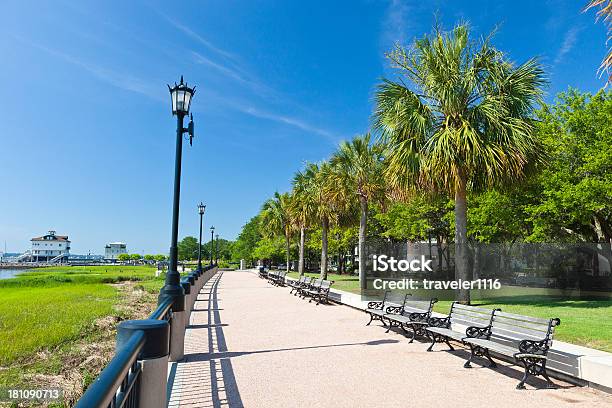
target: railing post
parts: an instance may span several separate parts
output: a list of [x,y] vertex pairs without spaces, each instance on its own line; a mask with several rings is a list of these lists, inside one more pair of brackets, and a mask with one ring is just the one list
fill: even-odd
[[138,408],[165,408],[167,396],[166,392],[170,330],[168,321],[147,319],[148,320],[130,320],[119,323],[115,348],[119,350],[137,330],[145,333],[145,343],[139,354],[138,359],[141,364],[139,387],[135,392],[137,393]]
[[183,331],[189,323],[191,312],[192,307],[191,300],[192,295],[191,291],[192,287],[189,280],[185,279],[181,281],[181,285],[185,293],[185,305],[184,309],[185,323],[183,327]]
[[198,282],[197,281],[197,274],[193,272],[187,276],[190,284],[190,311],[192,311],[194,307],[197,296],[199,292],[199,290],[197,286]]

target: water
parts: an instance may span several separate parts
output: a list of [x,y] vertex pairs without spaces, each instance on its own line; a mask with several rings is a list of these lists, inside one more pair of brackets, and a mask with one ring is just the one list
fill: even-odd
[[5,279],[7,279],[15,277],[19,274],[27,270],[25,269],[0,269],[0,280]]

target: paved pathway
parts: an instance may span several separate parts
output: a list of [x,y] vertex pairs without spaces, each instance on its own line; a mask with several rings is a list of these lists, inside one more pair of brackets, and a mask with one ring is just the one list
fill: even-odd
[[426,353],[426,345],[417,341],[411,345],[400,333],[388,333],[373,324],[365,328],[367,320],[363,312],[341,305],[318,306],[290,295],[289,289],[274,287],[250,272],[221,272],[207,284],[199,295],[186,336],[185,361],[175,365],[170,376],[172,383],[169,407],[436,407],[445,406],[478,408],[487,406],[519,408],[524,407],[612,407],[612,396],[591,389],[575,387],[555,380],[562,388],[556,390],[538,389],[543,383],[537,379],[527,384],[528,390],[515,390],[515,386],[522,374],[516,367],[500,364],[497,370],[477,367],[464,370],[465,351]]

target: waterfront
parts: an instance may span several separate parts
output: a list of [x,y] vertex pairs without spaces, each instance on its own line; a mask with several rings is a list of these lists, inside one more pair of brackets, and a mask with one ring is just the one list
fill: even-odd
[[15,268],[10,268],[12,269],[0,269],[0,280],[13,278],[17,276],[19,274],[27,270],[23,268],[19,269]]

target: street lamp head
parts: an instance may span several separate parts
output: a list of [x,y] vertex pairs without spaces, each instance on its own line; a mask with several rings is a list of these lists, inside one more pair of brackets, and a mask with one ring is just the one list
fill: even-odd
[[212,234],[214,232],[215,228],[214,226],[211,226],[210,230]]
[[205,211],[206,205],[205,205],[201,202],[198,206],[198,211],[200,215],[203,215]]
[[195,87],[192,88],[188,87],[186,83],[183,83],[183,78],[181,75],[180,83],[178,84],[175,83],[174,87],[168,86],[171,95],[172,107],[172,114],[175,115],[180,114],[187,115],[189,112],[190,104],[192,97],[195,92]]

